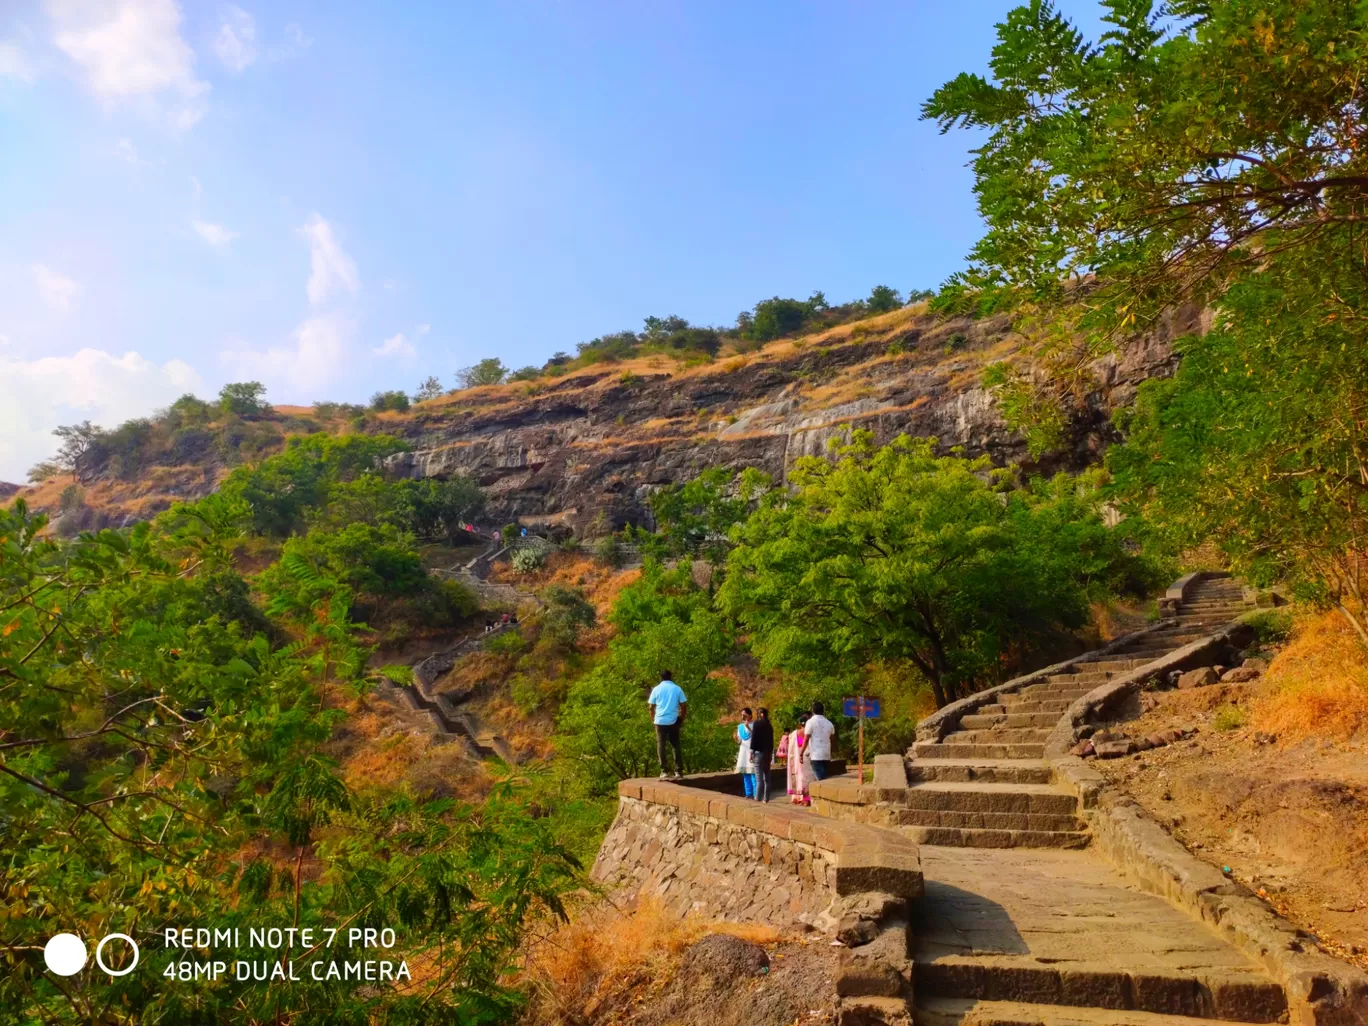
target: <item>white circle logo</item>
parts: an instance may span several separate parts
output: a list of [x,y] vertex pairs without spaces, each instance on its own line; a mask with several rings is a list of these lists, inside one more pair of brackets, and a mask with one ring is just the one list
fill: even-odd
[[48,969],[55,974],[64,977],[75,975],[85,966],[87,959],[87,949],[82,939],[73,933],[59,933],[50,938],[44,948],[44,959]]
[[[131,973],[138,963],[140,955],[139,949],[135,941],[128,935],[119,933],[112,933],[103,938],[96,947],[95,959],[99,967],[110,976],[119,977]],[[133,960],[126,968],[119,970],[112,969],[105,965],[101,957],[104,946],[112,939],[120,939],[125,941],[133,948]]]

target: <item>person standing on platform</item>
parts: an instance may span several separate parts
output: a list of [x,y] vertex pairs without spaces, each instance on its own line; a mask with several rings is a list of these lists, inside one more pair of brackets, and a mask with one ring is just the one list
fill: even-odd
[[751,762],[755,785],[755,799],[761,802],[768,802],[770,795],[770,770],[774,749],[774,735],[768,709],[760,706],[756,719],[752,725],[751,740]]
[[675,768],[673,774],[675,780],[683,777],[683,765],[681,739],[681,729],[687,715],[687,697],[682,689],[672,679],[672,671],[664,670],[661,681],[650,692],[648,703],[656,733],[658,757],[661,767],[660,780],[668,779],[671,775],[668,769],[666,755],[667,743],[673,751]]

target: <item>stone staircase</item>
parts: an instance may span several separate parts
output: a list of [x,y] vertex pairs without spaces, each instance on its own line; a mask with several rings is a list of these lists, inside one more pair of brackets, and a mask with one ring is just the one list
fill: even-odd
[[891,800],[890,821],[919,843],[955,847],[1085,847],[1090,839],[1078,814],[1078,798],[1070,788],[1054,783],[1044,757],[1048,735],[1074,702],[1116,677],[1134,671],[1206,635],[1255,607],[1237,582],[1225,575],[1205,575],[1181,582],[1169,617],[1156,627],[1107,650],[1103,658],[1078,660],[1021,689],[1005,693],[960,718],[957,728],[938,740],[916,741],[908,755],[906,792]]

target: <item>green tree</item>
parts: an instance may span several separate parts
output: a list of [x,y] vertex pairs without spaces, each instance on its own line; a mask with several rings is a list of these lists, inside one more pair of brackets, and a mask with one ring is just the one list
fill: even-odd
[[1045,546],[1019,544],[1022,520],[1030,520],[1030,510],[1016,510],[983,479],[988,461],[935,456],[933,441],[902,438],[879,449],[868,432],[859,431],[838,451],[835,463],[811,456],[798,461],[790,475],[791,491],[771,491],[748,520],[737,528],[718,602],[748,633],[762,664],[803,673],[852,675],[871,662],[911,662],[929,680],[939,706],[1000,678],[1012,646],[1087,622],[1087,593]]
[[730,548],[729,533],[732,527],[746,518],[754,502],[771,484],[769,477],[752,469],[743,472],[738,481],[734,472],[725,468],[707,468],[690,482],[664,487],[650,496],[650,505],[657,529],[653,532],[638,531],[638,542],[647,550],[663,556],[700,556],[715,564],[721,564]]
[[364,474],[376,472],[384,458],[405,449],[404,444],[391,436],[351,435],[334,437],[319,433],[310,435],[290,437],[282,451],[251,467],[237,467],[223,483],[221,490],[226,496],[246,502],[252,510],[253,526],[258,533],[282,538],[305,528],[308,512],[326,506],[330,489],[335,483],[351,481]]
[[422,402],[438,398],[445,394],[445,390],[436,376],[428,376],[421,383],[413,397],[413,402]]
[[666,570],[653,561],[646,565],[641,580],[621,592],[610,617],[620,632],[610,643],[607,659],[571,685],[559,717],[558,747],[592,793],[610,794],[620,779],[654,774],[656,762],[655,739],[648,712],[647,696],[664,669],[670,669],[688,697],[688,718],[682,733],[685,761],[691,771],[722,769],[734,753],[728,728],[718,722],[728,693],[723,681],[708,675],[729,657],[735,644],[726,621],[712,610],[707,595],[692,584],[687,569]]
[[269,408],[264,399],[266,388],[259,382],[226,383],[220,390],[218,400],[219,408],[223,413],[241,416],[253,416],[266,412]]
[[597,618],[594,606],[586,600],[582,591],[557,584],[553,584],[544,589],[541,595],[544,605],[541,620],[543,634],[566,648],[573,647],[581,630],[594,627]]
[[388,391],[377,391],[370,399],[370,409],[379,412],[389,411],[406,412],[410,407],[410,400],[406,393],[400,390],[392,390]]
[[877,285],[873,289],[869,297],[864,303],[869,313],[876,314],[886,313],[901,308],[903,304],[902,298],[899,292],[891,287],[884,285]]
[[748,331],[749,337],[759,341],[767,341],[796,332],[802,328],[811,312],[806,303],[793,299],[786,299],[776,296],[756,304]]
[[1362,69],[1368,60],[1368,15],[1361,6],[1336,0],[1241,0],[1214,4],[1180,0],[1110,0],[1102,5],[1105,35],[1091,43],[1046,0],[1035,0],[1008,13],[990,62],[993,81],[965,72],[938,89],[922,110],[945,131],[956,125],[987,132],[973,160],[979,208],[989,231],[973,250],[969,272],[952,277],[947,300],[1004,290],[1051,301],[1064,297],[1076,276],[1095,275],[1103,292],[1087,302],[1091,326],[1108,333],[1153,317],[1179,299],[1208,300],[1271,251],[1307,246],[1319,249],[1360,222],[1368,195],[1368,152],[1362,108]]
[[483,386],[500,384],[505,381],[508,371],[498,358],[485,358],[474,365],[458,371],[457,378],[460,388],[465,389]]

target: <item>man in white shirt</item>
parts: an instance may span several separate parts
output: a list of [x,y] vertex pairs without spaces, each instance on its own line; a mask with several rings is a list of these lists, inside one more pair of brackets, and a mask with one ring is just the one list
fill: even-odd
[[807,752],[815,779],[820,780],[825,779],[829,775],[832,756],[832,743],[836,728],[824,715],[824,704],[820,701],[815,701],[811,709],[812,714],[803,728],[808,738]]
[[672,671],[664,670],[661,681],[652,689],[648,698],[648,704],[656,731],[658,759],[661,767],[660,780],[669,778],[666,757],[667,742],[673,750],[675,767],[673,776],[677,779],[682,777],[683,766],[680,730],[687,714],[687,697],[683,691],[672,679]]

